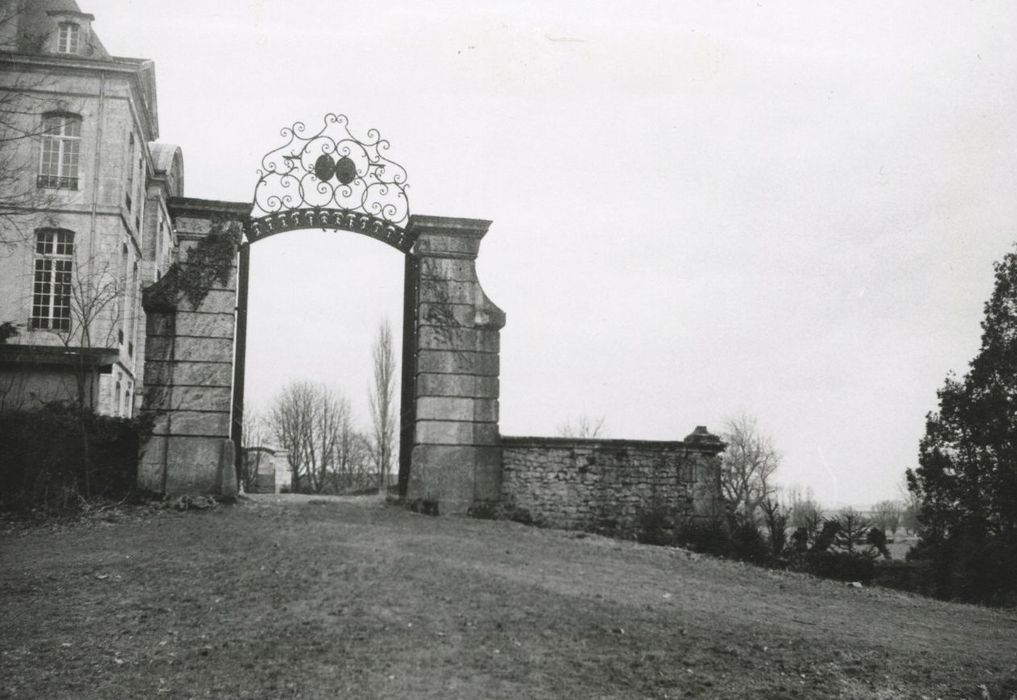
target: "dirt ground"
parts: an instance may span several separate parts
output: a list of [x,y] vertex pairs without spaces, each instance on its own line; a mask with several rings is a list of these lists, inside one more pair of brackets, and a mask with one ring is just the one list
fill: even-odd
[[203,512],[141,509],[67,527],[7,527],[0,535],[0,698],[792,698],[1010,698],[1017,690],[1017,612],[938,602],[887,590],[866,589],[697,556],[675,550],[500,522],[420,516],[368,499],[259,498]]

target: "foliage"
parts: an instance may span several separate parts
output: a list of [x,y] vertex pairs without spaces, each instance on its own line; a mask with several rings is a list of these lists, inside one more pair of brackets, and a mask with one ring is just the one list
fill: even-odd
[[726,507],[731,514],[743,518],[755,519],[760,505],[775,492],[772,478],[779,465],[780,457],[774,446],[771,438],[760,432],[755,419],[743,414],[727,421],[723,437],[728,446],[722,456],[721,488]]
[[241,225],[236,221],[223,222],[222,220],[215,220],[208,235],[199,240],[195,246],[187,251],[186,261],[181,267],[177,282],[181,290],[195,309],[199,306],[215,283],[224,284],[228,282],[231,268],[234,264],[237,248],[241,241],[242,231]]
[[[37,508],[47,510],[78,508],[90,497],[123,498],[133,493],[136,486],[139,438],[149,427],[141,421],[110,417],[81,411],[79,407],[53,402],[39,409],[12,411],[0,414],[0,482],[4,487],[0,495],[0,508],[11,510]],[[82,427],[90,447],[87,461],[82,461]]]
[[782,556],[787,544],[787,530],[790,518],[790,510],[779,503],[776,499],[768,498],[761,505],[765,526],[767,530],[771,557],[778,558]]
[[727,556],[731,551],[730,530],[722,518],[711,518],[709,519],[694,519],[680,527],[676,535],[676,543],[689,548],[697,552],[719,556]]
[[938,595],[978,602],[996,603],[1017,597],[1017,576],[1004,567],[1017,559],[1017,442],[1014,438],[1014,418],[1017,414],[1017,252],[1011,252],[995,265],[995,288],[985,307],[980,349],[962,380],[950,375],[938,393],[940,411],[928,414],[925,434],[919,445],[919,468],[907,472],[909,490],[920,499],[920,552],[936,562]]
[[804,494],[793,489],[789,494],[789,526],[797,533],[803,533],[798,535],[799,539],[804,538],[806,545],[811,544],[819,533],[824,520],[822,508],[808,490]]
[[771,549],[754,521],[742,520],[741,522],[737,522],[730,532],[731,549],[730,556],[739,560],[757,564],[767,564],[772,558]]
[[667,509],[657,507],[646,509],[640,513],[637,519],[638,529],[636,536],[637,541],[644,544],[659,545],[670,545],[675,541],[674,526],[674,521]]
[[12,338],[16,337],[19,333],[17,326],[13,323],[8,321],[6,322],[0,323],[0,345],[5,344]]
[[891,556],[887,546],[888,541],[884,529],[877,527],[872,527],[868,532],[866,538],[866,543],[876,549],[885,559],[889,560]]
[[838,525],[833,544],[842,551],[853,552],[858,548],[866,546],[869,532],[872,526],[868,518],[852,508],[848,507],[839,511],[833,520]]
[[811,553],[805,558],[805,570],[816,576],[848,581],[870,582],[875,577],[875,569],[874,558],[861,552],[855,551],[848,552],[827,550]]

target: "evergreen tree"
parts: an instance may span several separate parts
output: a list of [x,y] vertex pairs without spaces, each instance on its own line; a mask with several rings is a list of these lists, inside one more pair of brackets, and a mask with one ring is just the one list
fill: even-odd
[[907,471],[908,487],[920,500],[921,541],[915,555],[932,559],[936,565],[935,591],[944,596],[993,603],[1017,602],[1017,252],[1011,252],[995,265],[995,289],[985,308],[981,347],[962,380],[950,375],[939,393],[939,412],[928,415],[925,435],[920,444],[918,469]]

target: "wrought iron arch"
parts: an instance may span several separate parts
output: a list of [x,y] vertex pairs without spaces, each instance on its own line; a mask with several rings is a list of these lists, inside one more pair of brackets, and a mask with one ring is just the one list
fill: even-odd
[[305,124],[299,121],[280,131],[287,142],[263,156],[254,195],[253,207],[247,234],[249,243],[281,232],[307,228],[335,229],[363,234],[387,244],[406,254],[412,249],[413,241],[404,226],[410,217],[406,168],[385,156],[390,144],[376,129],[370,129],[365,139],[357,138],[348,128],[349,121],[346,115],[330,113],[323,118],[323,125],[317,132],[309,133]]

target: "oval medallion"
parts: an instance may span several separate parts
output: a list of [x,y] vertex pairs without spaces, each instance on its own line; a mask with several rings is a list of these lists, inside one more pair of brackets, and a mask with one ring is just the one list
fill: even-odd
[[346,185],[356,179],[357,175],[355,162],[350,158],[344,155],[335,165],[335,173],[337,178],[341,184]]
[[327,181],[335,174],[336,168],[335,162],[331,156],[327,154],[323,154],[315,160],[314,173],[317,178],[322,181]]

